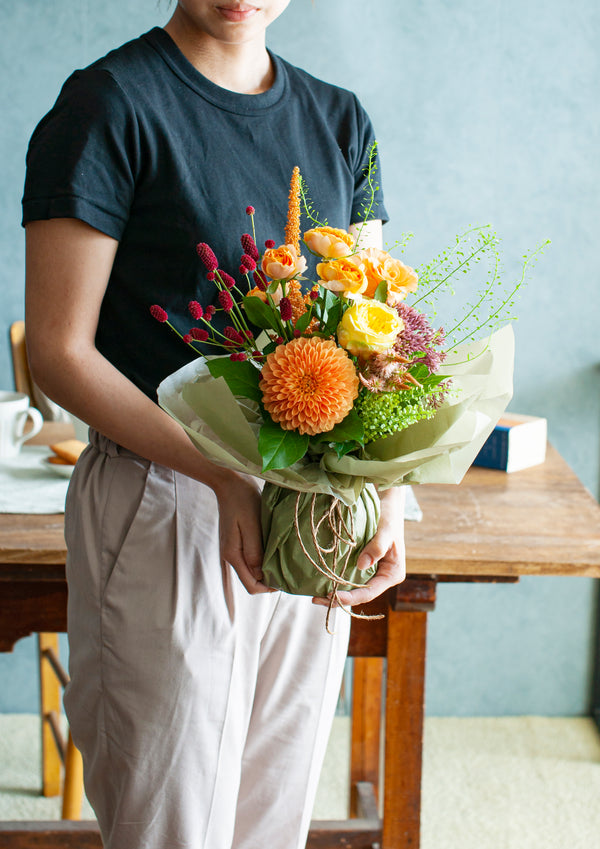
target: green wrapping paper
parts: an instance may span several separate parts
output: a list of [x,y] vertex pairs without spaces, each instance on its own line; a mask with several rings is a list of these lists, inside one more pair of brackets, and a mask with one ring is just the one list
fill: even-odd
[[[358,555],[374,535],[379,522],[380,502],[374,486],[367,484],[351,507],[329,495],[323,494],[301,493],[268,483],[264,487],[262,499],[262,526],[265,551],[262,569],[265,585],[292,594],[325,597],[335,589],[345,590],[364,583],[376,573],[376,566],[360,571],[356,566]],[[317,549],[314,542],[313,529],[321,517],[326,516],[332,507],[332,522],[338,524],[340,541],[332,530],[329,521],[324,520],[316,533]],[[340,578],[339,582],[321,573],[331,568]],[[350,532],[355,542],[349,546]]]
[[[294,523],[295,500],[299,492],[307,494],[302,504],[310,504],[310,495],[317,494],[319,505],[326,506],[334,496],[350,508],[359,503],[356,526],[362,528],[361,510],[365,510],[365,531],[349,564],[349,569],[355,569],[356,557],[378,524],[371,506],[367,506],[366,485],[375,485],[379,491],[404,484],[459,483],[511,399],[514,344],[512,328],[508,325],[484,340],[461,345],[450,354],[439,371],[452,380],[452,390],[432,419],[419,421],[400,432],[368,444],[359,457],[348,455],[340,457],[326,446],[319,457],[306,457],[288,468],[263,472],[258,440],[261,421],[258,407],[254,402],[233,395],[223,378],[212,378],[203,358],[191,362],[164,380],[158,388],[158,403],[183,427],[198,450],[216,464],[260,478],[267,482],[263,504],[263,532],[266,550],[265,564],[268,581],[297,588],[289,591],[310,595],[323,595],[324,577],[310,562],[296,538]],[[305,506],[301,521],[303,542],[312,539]],[[349,574],[363,583],[370,576],[355,570]]]

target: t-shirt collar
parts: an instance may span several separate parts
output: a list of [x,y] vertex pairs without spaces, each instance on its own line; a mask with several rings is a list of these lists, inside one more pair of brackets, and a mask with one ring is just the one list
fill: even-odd
[[275,79],[273,84],[267,91],[256,94],[244,94],[231,91],[217,85],[200,73],[186,58],[166,31],[159,27],[155,27],[143,36],[159,54],[175,74],[206,100],[225,110],[244,115],[258,115],[282,102],[287,89],[288,81],[284,65],[281,59],[269,50],[275,73]]

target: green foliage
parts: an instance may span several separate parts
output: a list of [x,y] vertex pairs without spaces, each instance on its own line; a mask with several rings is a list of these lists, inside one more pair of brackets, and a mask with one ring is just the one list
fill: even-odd
[[327,218],[322,221],[318,218],[318,213],[315,209],[308,193],[307,186],[301,174],[300,177],[300,199],[305,215],[309,220],[313,227],[317,227],[328,226]]
[[295,324],[294,329],[302,333],[306,330],[312,318],[312,310],[308,308],[305,313],[299,317]]
[[363,422],[365,444],[377,439],[397,432],[420,420],[431,418],[435,413],[435,406],[430,402],[431,393],[424,388],[375,393],[362,389],[355,403],[355,408]]
[[360,216],[361,220],[361,224],[356,235],[356,243],[360,246],[360,240],[365,223],[370,219],[375,200],[375,196],[380,186],[375,181],[375,177],[377,169],[377,141],[374,141],[368,151],[368,160],[364,172],[366,176],[365,200],[361,202],[361,211]]
[[330,430],[311,438],[310,443],[313,445],[321,443],[326,443],[332,446],[339,457],[359,448],[364,444],[364,429],[362,421],[357,411],[354,407],[344,419]]
[[227,383],[233,395],[242,396],[260,402],[262,401],[262,393],[259,387],[260,372],[250,361],[233,361],[227,357],[221,357],[207,360],[207,366],[213,378],[223,377]]
[[318,319],[321,328],[320,332],[312,335],[318,335],[324,337],[328,337],[334,334],[343,314],[347,304],[334,293],[327,289],[320,287],[319,297],[313,304],[313,315]]
[[265,329],[272,329],[279,333],[279,326],[277,321],[277,317],[274,313],[273,309],[259,298],[254,296],[247,296],[242,299],[242,304],[247,317],[251,323],[260,328]]
[[378,285],[374,293],[374,300],[378,301],[382,303],[386,303],[388,294],[388,284],[386,280],[382,280]]
[[267,415],[263,409],[263,416],[264,420],[260,430],[258,445],[259,451],[263,459],[262,472],[289,467],[304,457],[309,446],[309,438],[308,434],[302,435],[295,431],[284,430]]
[[525,282],[528,266],[540,256],[549,241],[544,242],[524,257],[520,274],[515,282],[508,283],[504,280],[499,248],[500,239],[490,225],[474,227],[455,237],[454,243],[440,252],[431,262],[422,264],[416,270],[419,275],[419,296],[411,301],[411,306],[423,311],[427,306],[432,315],[436,316],[436,302],[444,292],[454,293],[457,275],[480,271],[484,278],[483,284],[477,292],[474,299],[468,302],[461,318],[445,332],[447,343],[446,350],[451,351],[462,343],[476,338],[481,331],[491,334],[503,323],[516,319],[513,308],[520,289]]

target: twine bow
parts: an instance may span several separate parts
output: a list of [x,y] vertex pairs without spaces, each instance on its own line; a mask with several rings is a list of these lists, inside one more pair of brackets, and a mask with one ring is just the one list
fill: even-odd
[[[363,584],[354,583],[344,577],[352,554],[357,542],[355,533],[354,516],[349,510],[349,527],[345,520],[342,503],[339,498],[332,496],[329,507],[316,522],[315,509],[317,494],[312,495],[310,509],[310,525],[312,542],[318,558],[318,563],[307,550],[300,531],[299,512],[302,493],[298,493],[295,504],[294,526],[299,544],[304,554],[312,565],[323,575],[330,579],[334,587],[330,595],[326,621],[327,632],[333,634],[329,627],[330,616],[332,608],[336,604],[352,617],[370,620],[385,618],[381,614],[371,615],[353,613],[350,607],[345,606],[339,601],[338,586],[343,585],[360,588]],[[325,522],[334,540],[329,547],[322,546],[318,540],[319,533]],[[338,562],[342,545],[347,545],[347,550],[341,561],[341,566],[338,572]],[[332,567],[328,566],[325,554],[332,554]]]

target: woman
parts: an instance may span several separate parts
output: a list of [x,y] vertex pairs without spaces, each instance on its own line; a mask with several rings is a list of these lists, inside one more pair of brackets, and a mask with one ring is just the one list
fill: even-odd
[[[191,356],[175,335],[149,317],[150,304],[163,303],[183,329],[188,300],[215,298],[193,251],[197,241],[210,242],[225,270],[238,268],[234,235],[247,230],[246,206],[257,207],[258,238],[282,239],[289,179],[293,166],[299,164],[320,214],[340,227],[359,221],[366,155],[373,138],[370,121],[352,94],[318,81],[266,51],[265,31],[290,0],[180,0],[169,23],[119,48],[67,81],[54,107],[37,128],[30,144],[24,202],[27,250],[26,321],[31,369],[42,390],[91,426],[91,443],[75,469],[66,506],[71,683],[64,698],[74,738],[83,755],[87,793],[97,815],[106,849],[242,849],[303,847],[346,652],[349,617],[337,616],[334,638],[325,633],[323,601],[271,593],[261,581],[260,492],[256,480],[214,466],[199,454],[184,433],[155,403],[156,385]],[[367,586],[339,595],[349,605],[367,601],[404,578],[400,494],[385,493],[379,530],[361,557],[363,567],[379,561],[378,572]],[[378,244],[385,210],[379,193],[365,233],[370,244]]]

